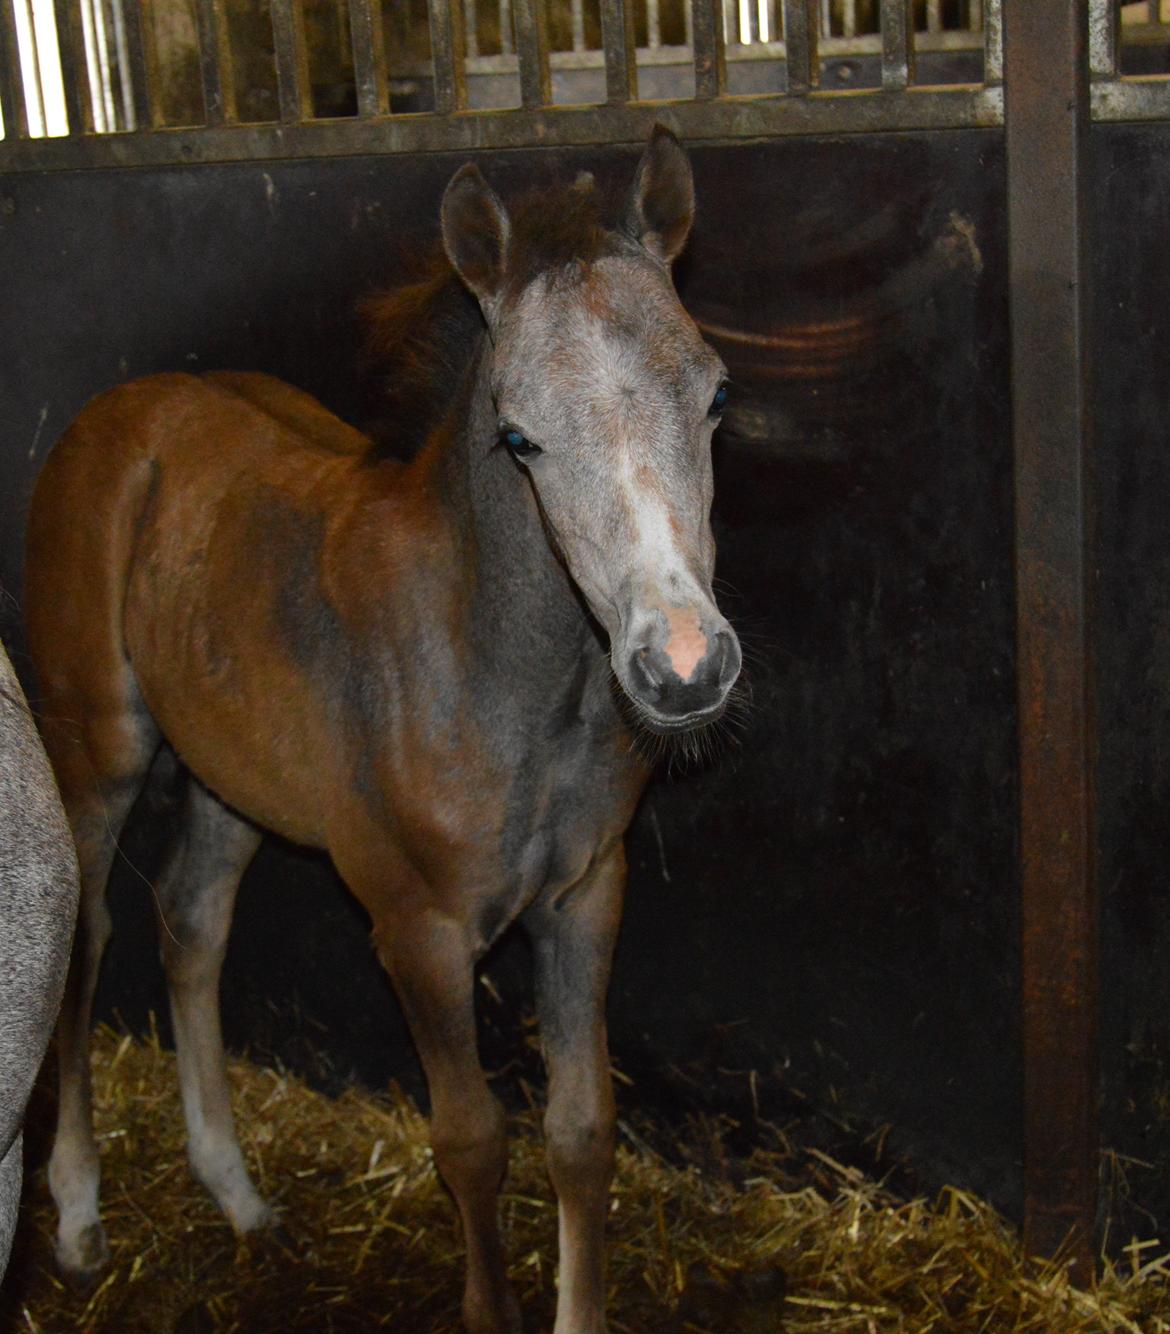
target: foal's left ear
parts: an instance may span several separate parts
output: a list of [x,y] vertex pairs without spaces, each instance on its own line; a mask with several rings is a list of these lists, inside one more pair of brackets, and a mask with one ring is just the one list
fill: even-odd
[[657,258],[668,264],[682,251],[690,231],[694,214],[694,192],[692,172],[687,156],[674,133],[656,122],[648,145],[640,161],[625,209],[624,228]]
[[510,231],[509,217],[503,204],[474,164],[466,164],[453,177],[446,188],[441,205],[441,229],[445,251],[451,263],[462,279],[482,303],[491,304],[501,290],[506,269]]

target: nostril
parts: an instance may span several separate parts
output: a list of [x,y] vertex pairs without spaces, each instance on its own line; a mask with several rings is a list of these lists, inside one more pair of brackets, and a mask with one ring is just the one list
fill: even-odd
[[631,670],[635,680],[641,687],[655,691],[661,687],[663,679],[661,673],[655,666],[653,662],[653,652],[650,647],[646,646],[636,651],[631,658]]
[[742,662],[741,653],[736,635],[728,631],[719,631],[718,636],[718,680],[724,688],[729,687],[739,674]]

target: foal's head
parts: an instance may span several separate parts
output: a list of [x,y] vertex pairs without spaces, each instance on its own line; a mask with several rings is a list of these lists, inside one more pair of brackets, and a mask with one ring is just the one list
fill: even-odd
[[473,165],[462,168],[448,186],[441,210],[447,256],[481,304],[493,344],[492,384],[501,443],[530,477],[552,540],[591,608],[610,636],[612,669],[642,719],[656,732],[684,731],[718,717],[741,667],[738,638],[715,605],[711,587],[715,552],[709,517],[712,494],[711,438],[726,397],[725,369],[678,301],[669,267],[686,242],[693,215],[693,183],[688,159],[671,133],[657,126],[638,168],[617,228],[601,226],[588,177],[568,192],[570,217],[534,216],[531,204],[513,218]]

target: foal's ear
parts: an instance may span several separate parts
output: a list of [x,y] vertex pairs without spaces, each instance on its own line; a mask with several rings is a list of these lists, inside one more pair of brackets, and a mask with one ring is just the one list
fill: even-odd
[[640,161],[625,209],[624,228],[656,257],[669,265],[682,250],[690,231],[694,214],[694,193],[692,172],[687,156],[674,134],[661,124],[655,124],[649,143]]
[[504,206],[475,165],[468,163],[457,171],[447,186],[441,205],[441,229],[445,251],[452,265],[466,284],[482,302],[491,303],[500,291],[506,268],[510,223]]

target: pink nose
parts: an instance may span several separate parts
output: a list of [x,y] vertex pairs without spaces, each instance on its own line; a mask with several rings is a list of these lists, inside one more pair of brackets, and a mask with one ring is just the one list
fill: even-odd
[[696,612],[690,609],[671,609],[667,611],[668,637],[663,650],[675,673],[682,682],[689,682],[693,676],[696,668],[706,655],[708,647],[708,637],[702,632]]

